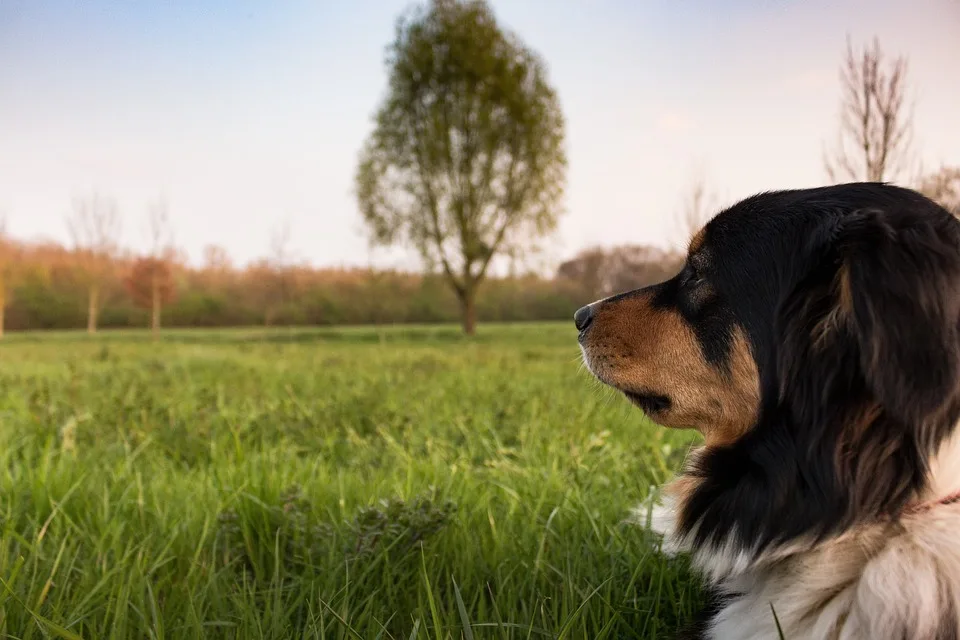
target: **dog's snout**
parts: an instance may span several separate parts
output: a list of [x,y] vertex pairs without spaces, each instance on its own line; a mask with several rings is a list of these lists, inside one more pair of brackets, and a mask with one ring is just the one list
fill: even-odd
[[574,320],[577,330],[583,332],[591,323],[594,316],[594,310],[593,305],[587,305],[577,310],[574,315]]

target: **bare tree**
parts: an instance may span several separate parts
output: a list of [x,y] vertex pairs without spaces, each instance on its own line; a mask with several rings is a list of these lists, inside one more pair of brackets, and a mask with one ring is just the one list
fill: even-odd
[[231,280],[231,276],[235,273],[233,263],[226,249],[221,246],[212,244],[204,247],[203,252],[203,264],[202,275],[205,281],[215,288],[222,288]]
[[0,339],[4,335],[5,319],[5,311],[9,296],[9,291],[18,261],[16,244],[10,237],[7,231],[7,222],[5,212],[0,212]]
[[148,206],[147,225],[148,237],[150,244],[150,255],[156,259],[172,253],[174,244],[174,236],[169,215],[169,203],[162,196]]
[[159,337],[163,304],[172,298],[173,292],[171,265],[175,253],[173,232],[170,220],[168,203],[165,198],[161,198],[148,206],[148,231],[150,243],[149,269],[142,269],[149,274],[151,309],[151,330],[155,340]]
[[271,263],[280,268],[286,267],[292,256],[290,247],[291,233],[291,227],[289,220],[285,220],[271,233],[270,252]]
[[928,175],[921,180],[918,190],[925,195],[938,203],[956,216],[960,217],[960,166],[942,166],[939,170]]
[[593,247],[585,249],[571,259],[562,263],[557,269],[556,278],[574,283],[580,288],[585,302],[661,282],[675,275],[682,267],[685,257],[683,253],[645,245],[621,245],[609,248]]
[[222,246],[211,244],[207,244],[203,250],[203,268],[212,271],[219,275],[233,270],[233,263],[227,250]]
[[270,249],[264,281],[265,288],[263,297],[264,309],[264,324],[268,326],[272,324],[291,295],[292,284],[290,271],[292,266],[293,253],[290,247],[291,239],[291,226],[289,220],[284,220],[271,233]]
[[855,181],[893,181],[908,169],[912,140],[913,116],[906,103],[907,59],[902,56],[887,61],[877,38],[860,52],[855,52],[848,36],[846,56],[840,72],[842,94],[840,128],[836,147],[824,155],[824,165],[830,180],[834,182]]
[[677,222],[681,239],[684,245],[717,213],[717,198],[715,194],[707,189],[705,177],[703,171],[696,171],[685,193],[681,206],[677,212]]
[[121,231],[121,221],[116,203],[113,199],[102,197],[96,192],[85,198],[74,198],[72,212],[67,221],[70,234],[74,244],[74,253],[78,269],[88,294],[87,331],[91,334],[96,333],[99,311],[103,302],[102,297],[103,286],[114,264],[114,259],[118,250],[119,238]]

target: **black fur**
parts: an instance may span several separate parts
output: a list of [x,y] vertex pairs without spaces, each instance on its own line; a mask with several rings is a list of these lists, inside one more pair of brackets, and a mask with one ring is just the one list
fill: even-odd
[[709,625],[713,617],[722,610],[725,605],[736,596],[722,594],[716,590],[706,587],[704,595],[705,603],[690,622],[683,626],[674,636],[674,640],[705,640]]
[[[707,241],[718,263],[712,281],[748,334],[760,365],[763,405],[757,427],[733,445],[710,450],[691,473],[704,480],[682,513],[681,532],[696,530],[695,544],[719,543],[736,527],[738,543],[744,550],[757,551],[804,537],[819,539],[863,521],[899,511],[923,485],[927,458],[960,418],[958,323],[960,319],[960,225],[948,212],[912,191],[879,184],[855,184],[820,189],[760,194],[719,215],[707,230]],[[845,315],[837,282],[844,270],[852,312]]]
[[[759,374],[761,401],[757,423],[734,443],[705,447],[695,466],[684,472],[700,480],[681,506],[678,534],[693,534],[693,546],[724,545],[751,558],[780,545],[820,541],[859,524],[895,516],[924,489],[930,458],[960,420],[960,222],[941,206],[911,190],[880,183],[856,183],[811,189],[770,192],[753,196],[718,214],[708,225],[695,262],[669,281],[641,291],[654,294],[652,304],[677,311],[692,328],[708,362],[727,372],[734,328],[746,334]],[[944,612],[946,622],[955,626],[956,612]],[[694,638],[704,630],[704,621],[691,629]]]

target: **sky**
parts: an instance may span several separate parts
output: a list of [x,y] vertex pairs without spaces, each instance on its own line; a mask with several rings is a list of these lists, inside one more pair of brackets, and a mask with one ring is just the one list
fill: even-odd
[[[269,254],[272,235],[288,224],[292,254],[317,266],[416,265],[408,251],[369,251],[352,192],[357,155],[387,84],[384,53],[408,0],[224,0],[153,2],[143,0],[0,0],[0,206],[13,236],[69,242],[66,220],[73,198],[96,192],[116,199],[123,219],[123,243],[136,250],[147,247],[146,214],[149,203],[166,198],[177,244],[198,264],[205,244],[221,245],[240,264]],[[685,0],[493,0],[498,20],[544,57],[566,118],[567,188],[559,231],[543,260],[557,262],[588,246],[632,243],[675,247],[683,242],[676,215],[695,175],[701,174],[721,205],[761,190],[813,186],[826,182],[821,152],[836,139],[840,97],[839,72],[848,34],[858,46],[877,36],[886,52],[906,55],[915,121],[915,151],[926,166],[960,162],[960,0]]]

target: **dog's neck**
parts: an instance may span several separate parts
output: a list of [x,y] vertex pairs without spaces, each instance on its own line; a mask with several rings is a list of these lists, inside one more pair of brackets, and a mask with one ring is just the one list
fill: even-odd
[[914,514],[945,506],[956,504],[960,501],[960,428],[941,445],[940,449],[931,461],[929,473],[929,481],[927,489],[916,502],[908,506],[906,510],[908,514]]
[[918,502],[907,506],[904,510],[904,515],[913,515],[925,512],[938,507],[951,505],[960,503],[960,490],[940,498],[923,502]]

